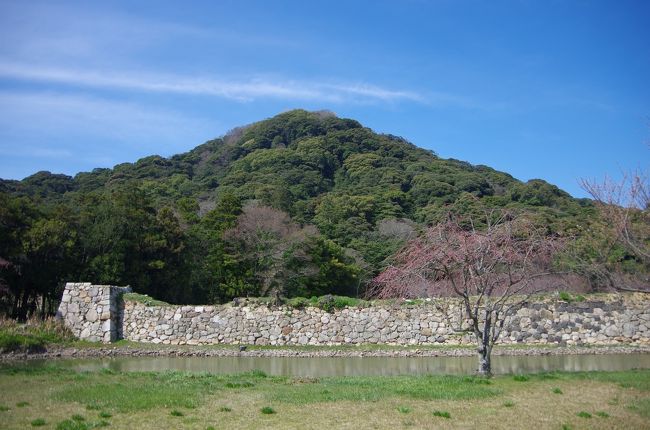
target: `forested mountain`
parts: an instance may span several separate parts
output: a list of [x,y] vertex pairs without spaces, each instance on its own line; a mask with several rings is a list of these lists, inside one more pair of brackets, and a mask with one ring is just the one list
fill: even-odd
[[378,134],[351,119],[341,119],[331,113],[294,110],[248,126],[237,128],[188,152],[167,158],[155,155],[108,169],[97,169],[71,177],[42,171],[20,181],[0,180],[0,287],[5,289],[3,308],[20,317],[38,305],[47,310],[53,307],[62,282],[76,280],[132,286],[135,290],[172,302],[222,302],[237,296],[279,294],[290,296],[332,293],[354,295],[363,290],[365,280],[377,273],[393,253],[422,226],[439,222],[451,211],[479,214],[484,208],[505,207],[530,211],[551,234],[567,234],[583,227],[595,212],[589,199],[575,199],[557,187],[539,179],[524,183],[503,172],[451,159],[444,159],[397,136]]

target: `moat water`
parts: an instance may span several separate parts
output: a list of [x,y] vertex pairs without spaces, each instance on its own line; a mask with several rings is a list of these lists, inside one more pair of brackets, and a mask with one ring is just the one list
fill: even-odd
[[[474,357],[319,357],[315,358],[289,357],[121,357],[113,358],[61,360],[62,364],[81,371],[88,370],[110,369],[118,371],[165,371],[169,370],[226,374],[239,373],[254,370],[261,370],[270,375],[279,375],[305,377],[346,376],[383,376],[437,374],[469,375],[476,371],[478,360]],[[636,353],[632,354],[567,355],[521,356],[494,356],[492,366],[494,374],[535,373],[549,371],[612,371],[650,368],[650,354]]]

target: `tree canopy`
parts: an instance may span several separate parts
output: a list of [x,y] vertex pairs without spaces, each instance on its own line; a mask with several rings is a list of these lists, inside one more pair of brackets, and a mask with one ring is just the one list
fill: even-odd
[[[526,210],[550,234],[563,235],[580,234],[580,229],[599,216],[590,199],[576,199],[541,179],[524,183],[501,171],[452,159],[444,159],[397,136],[378,134],[351,119],[339,118],[332,113],[295,110],[232,131],[182,154],[166,157],[154,155],[136,161],[68,176],[41,171],[21,181],[0,179],[0,286],[11,292],[0,304],[5,312],[23,316],[35,310],[52,311],[63,281],[76,280],[131,285],[136,290],[174,303],[221,302],[243,295],[267,294],[275,290],[282,295],[356,294],[364,289],[365,281],[379,274],[408,238],[429,226],[444,222],[448,213],[476,214],[490,208]],[[407,228],[409,234],[395,234]]]

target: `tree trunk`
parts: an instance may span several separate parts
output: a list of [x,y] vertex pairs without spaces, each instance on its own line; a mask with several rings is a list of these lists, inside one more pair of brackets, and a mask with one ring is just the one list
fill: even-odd
[[478,355],[479,361],[478,374],[487,377],[491,376],[491,355],[492,345],[490,341],[491,339],[492,326],[493,322],[492,318],[493,316],[491,307],[486,306],[484,313],[484,317],[482,330],[478,330],[475,326],[475,332],[477,337],[478,347]]
[[481,344],[478,349],[478,357],[479,361],[478,372],[479,375],[488,377],[491,376],[491,347],[488,345]]

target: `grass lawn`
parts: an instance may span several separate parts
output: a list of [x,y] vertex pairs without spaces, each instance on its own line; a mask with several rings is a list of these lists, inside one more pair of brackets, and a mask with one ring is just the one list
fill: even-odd
[[62,368],[54,362],[43,367],[0,366],[0,428],[88,429],[102,427],[121,429],[149,428],[156,429],[268,429],[328,429],[475,428],[594,429],[607,428],[650,429],[650,370],[615,372],[555,373],[495,377],[489,380],[462,376],[306,378],[272,377],[259,372],[231,375],[172,372],[125,373],[109,371],[79,372]]

